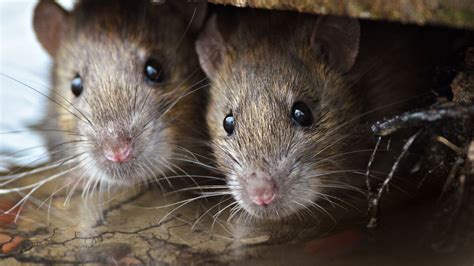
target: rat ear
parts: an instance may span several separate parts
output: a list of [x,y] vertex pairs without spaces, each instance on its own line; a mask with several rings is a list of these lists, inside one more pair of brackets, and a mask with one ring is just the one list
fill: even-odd
[[196,49],[201,67],[210,79],[213,79],[218,68],[221,63],[226,49],[224,40],[218,28],[216,15],[213,15],[208,21],[205,27],[199,36],[196,42]]
[[311,40],[311,46],[323,54],[332,66],[342,73],[348,72],[352,67],[358,54],[360,34],[360,25],[357,19],[345,17],[329,16],[320,16],[312,33]]
[[207,0],[197,0],[193,1],[185,0],[170,0],[166,2],[168,2],[177,9],[178,9],[185,19],[188,24],[189,22],[191,32],[195,33],[199,32],[203,25],[207,14]]
[[34,11],[33,26],[37,37],[39,41],[46,50],[51,56],[54,56],[58,49],[62,38],[65,32],[67,15],[69,13],[66,11],[56,3],[51,0],[41,0],[37,5]]

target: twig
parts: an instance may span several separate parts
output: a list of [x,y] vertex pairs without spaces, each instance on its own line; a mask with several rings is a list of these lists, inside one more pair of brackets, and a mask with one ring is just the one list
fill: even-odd
[[379,121],[372,125],[371,129],[375,135],[382,136],[387,136],[403,128],[418,127],[425,125],[428,122],[434,122],[446,119],[460,119],[472,116],[474,116],[474,104],[459,104],[445,107],[439,107],[426,110],[422,110],[411,112],[407,112],[393,117],[384,121]]
[[370,197],[371,192],[372,194],[372,189],[370,183],[370,170],[372,165],[377,151],[382,139],[382,137],[378,137],[376,144],[372,153],[369,161],[367,166],[366,175],[365,173],[366,179],[366,183],[368,194],[369,192],[368,197]]
[[437,141],[443,144],[448,147],[454,151],[459,155],[465,155],[466,153],[467,152],[463,149],[459,147],[444,137],[440,136],[436,136],[435,139]]
[[403,158],[418,135],[420,134],[421,130],[420,130],[409,138],[403,147],[400,154],[394,163],[390,172],[378,190],[374,193],[370,193],[369,204],[369,212],[370,218],[369,222],[367,226],[369,228],[375,228],[377,225],[380,209],[380,205],[381,199],[385,190],[386,190],[394,175],[396,170],[397,170],[401,160]]

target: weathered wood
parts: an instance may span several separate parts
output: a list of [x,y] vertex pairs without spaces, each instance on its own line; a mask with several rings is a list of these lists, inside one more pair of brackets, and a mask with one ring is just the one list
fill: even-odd
[[358,18],[379,19],[409,23],[443,25],[462,28],[469,28],[474,29],[474,0],[210,0],[209,2],[234,5],[241,7],[249,6],[249,7],[284,10],[293,10],[302,12],[322,14],[347,15]]

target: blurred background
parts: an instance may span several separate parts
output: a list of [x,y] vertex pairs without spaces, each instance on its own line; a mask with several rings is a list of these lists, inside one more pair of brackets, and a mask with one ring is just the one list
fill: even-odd
[[[51,60],[46,52],[37,41],[32,26],[32,17],[36,1],[26,0],[1,0],[0,5],[0,116],[0,172],[5,172],[11,167],[17,165],[32,167],[44,163],[49,159],[44,141],[39,134],[30,128],[36,124],[41,123],[41,119],[45,113],[45,104],[47,100],[44,96],[28,87],[28,85],[43,93],[48,93],[49,84],[49,76]],[[72,8],[73,4],[72,0],[57,1],[67,9]]]

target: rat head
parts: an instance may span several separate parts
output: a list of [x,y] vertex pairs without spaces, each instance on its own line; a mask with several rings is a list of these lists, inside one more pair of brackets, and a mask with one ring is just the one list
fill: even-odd
[[149,0],[92,1],[86,0],[79,2],[71,12],[66,11],[52,1],[41,1],[35,9],[34,26],[38,39],[54,60],[53,75],[53,89],[51,93],[50,118],[61,132],[61,141],[50,150],[61,153],[63,160],[77,161],[81,167],[80,175],[109,184],[131,184],[161,176],[181,164],[180,155],[193,149],[185,146],[198,135],[200,112],[197,101],[202,97],[198,86],[202,77],[193,44],[193,35],[203,20],[206,5],[188,4],[184,1],[167,1],[161,4],[154,4]]
[[344,81],[343,75],[352,68],[358,51],[359,25],[357,20],[334,17],[321,17],[317,20],[312,17],[288,14],[272,16],[247,16],[239,19],[239,24],[221,22],[218,17],[212,17],[198,39],[196,47],[201,65],[212,81],[211,97],[207,117],[217,163],[226,176],[228,185],[234,197],[245,210],[254,216],[267,219],[279,219],[315,205],[317,200],[324,197],[329,187],[342,187],[341,182],[345,177],[336,177],[336,173],[344,173],[349,165],[339,157],[348,151],[347,143],[351,141],[351,131],[356,122],[354,118],[358,112],[355,97]]

